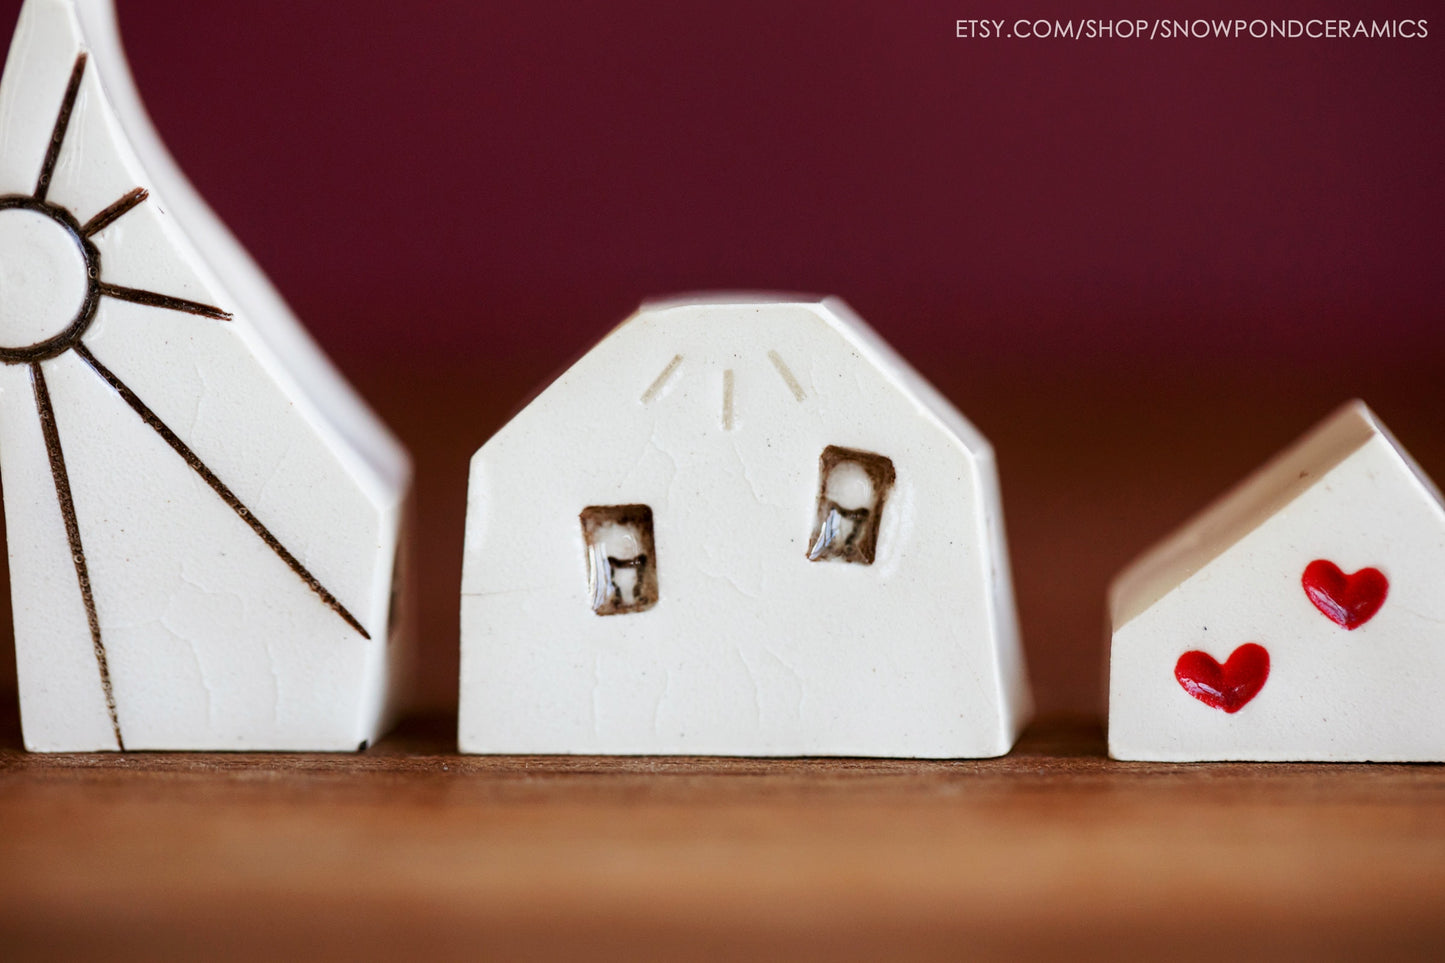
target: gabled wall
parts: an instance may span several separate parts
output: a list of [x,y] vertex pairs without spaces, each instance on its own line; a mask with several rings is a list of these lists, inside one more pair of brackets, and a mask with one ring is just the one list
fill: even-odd
[[[917,398],[883,373],[828,304],[680,304],[647,309],[611,334],[485,445],[473,459],[463,591],[460,744],[465,751],[948,756],[996,755],[1010,748],[1026,708],[1003,698],[1020,680],[1001,678],[999,645],[1017,665],[1017,638],[995,608],[982,472],[991,470]],[[817,507],[819,454],[831,444],[891,458],[898,477],[884,509],[874,564],[817,563],[805,557]],[[579,513],[588,506],[647,504],[654,520],[660,601],[645,612],[600,617],[591,610]]]
[[[1292,500],[1148,608],[1115,630],[1111,658],[1109,742],[1112,755],[1127,759],[1374,760],[1423,760],[1445,758],[1445,717],[1438,705],[1445,684],[1445,511],[1434,492],[1381,432],[1340,462]],[[1269,677],[1258,694],[1234,714],[1214,709],[1189,696],[1173,677],[1177,659],[1188,650],[1204,650],[1221,663],[1246,641],[1265,646],[1270,657]],[[1311,602],[1300,585],[1304,568],[1316,559],[1329,559],[1347,574],[1372,566],[1390,580],[1387,599],[1371,620],[1349,631],[1328,620]]]
[[[407,456],[320,354],[265,279],[186,183],[145,119],[121,57],[108,4],[100,0],[29,0],[20,18],[0,94],[0,195],[31,194],[72,77],[79,77],[45,199],[83,223],[138,187],[149,194],[90,240],[98,252],[101,282],[214,306],[212,317],[104,295],[80,343],[116,381],[112,384],[73,347],[40,362],[58,428],[101,641],[93,640],[54,478],[55,457],[42,434],[33,368],[23,362],[0,365],[0,432],[23,723],[30,748],[61,750],[116,748],[119,728],[128,748],[353,749],[380,727],[395,647],[388,647],[393,566],[410,470]],[[117,719],[109,718],[96,654],[104,646]],[[188,460],[193,455],[245,510],[243,518]],[[257,519],[293,563],[251,529]],[[190,451],[182,456],[158,424]]]

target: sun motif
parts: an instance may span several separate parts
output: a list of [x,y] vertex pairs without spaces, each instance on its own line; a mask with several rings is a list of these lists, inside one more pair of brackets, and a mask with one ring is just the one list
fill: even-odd
[[87,65],[86,53],[76,58],[32,195],[0,195],[0,363],[27,366],[60,509],[82,597],[109,716],[119,748],[124,748],[106,653],[66,466],[60,430],[45,378],[44,362],[72,350],[188,465],[317,596],[363,637],[371,639],[365,628],[273,534],[183,440],[163,422],[141,398],[92,354],[83,340],[104,297],[226,322],[232,315],[219,307],[151,291],[105,282],[99,251],[91,239],[148,199],[148,191],[137,186],[83,223],[72,211],[48,200],[50,186]]

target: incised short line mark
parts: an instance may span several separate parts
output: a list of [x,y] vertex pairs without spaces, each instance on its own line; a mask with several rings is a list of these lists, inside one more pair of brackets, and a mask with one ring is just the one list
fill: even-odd
[[672,376],[682,362],[682,357],[679,353],[672,358],[661,372],[646,389],[640,397],[640,401],[645,404],[651,401]]
[[140,186],[130,191],[98,213],[82,226],[80,232],[83,236],[90,237],[104,229],[148,198],[148,191]]
[[732,369],[724,369],[723,376],[722,423],[724,430],[732,431],[734,423],[734,373]]
[[794,375],[776,350],[770,350],[767,355],[797,401],[802,402],[806,396],[802,387]]

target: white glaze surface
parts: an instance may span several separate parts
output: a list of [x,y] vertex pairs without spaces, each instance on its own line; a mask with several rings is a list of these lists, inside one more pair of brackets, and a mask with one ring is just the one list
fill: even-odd
[[[185,182],[145,119],[121,55],[108,1],[27,0],[0,85],[0,194],[42,200],[83,226],[138,187],[147,196],[87,237],[97,253],[101,291],[93,318],[75,343],[35,361],[11,358],[0,369],[0,438],[24,735],[29,749],[58,751],[117,749],[117,727],[128,749],[354,749],[382,729],[393,667],[407,648],[400,637],[388,642],[394,558],[411,468],[404,452],[336,374],[255,267]],[[54,287],[43,270],[27,275],[23,298],[14,298],[8,272],[0,289],[0,340],[13,349],[11,313],[37,319],[36,298],[71,299],[69,286]],[[47,191],[37,181],[80,54],[87,55]],[[95,644],[71,546],[78,532],[101,641]],[[136,301],[113,289],[139,289],[194,302],[210,312]],[[49,451],[40,418],[42,378],[62,455]],[[58,463],[73,502],[76,533],[66,531]],[[100,649],[108,670],[115,716],[106,704]],[[30,210],[0,210],[0,243],[9,238],[3,218]]]
[[[1030,710],[1009,583],[992,452],[979,434],[840,302],[731,297],[644,305],[490,440],[473,458],[463,579],[460,746],[468,752],[661,753],[954,757],[999,755],[1009,750]],[[874,564],[816,564],[806,558],[819,495],[819,457],[829,444],[859,449],[891,458],[898,477],[886,500]],[[587,557],[577,514],[587,506],[647,504],[653,513],[660,601],[647,611],[598,617],[590,606]],[[843,495],[860,495],[845,473]]]
[[[1445,680],[1445,510],[1438,493],[1368,409],[1358,402],[1346,406],[1120,575],[1110,596],[1114,622],[1110,675],[1109,746],[1115,758],[1176,761],[1217,760],[1445,761],[1445,716],[1437,705]],[[1234,714],[1215,709],[1188,695],[1174,677],[1175,662],[1188,650],[1203,650],[1221,662],[1246,641],[1265,646],[1271,659],[1268,678],[1260,692]],[[1330,621],[1310,600],[1300,583],[1306,566],[1316,559],[1332,560],[1345,574],[1376,567],[1390,580],[1384,603],[1371,619],[1351,630]]]
[[81,309],[88,288],[85,259],[73,236],[52,219],[32,210],[9,208],[0,210],[0,345],[22,346],[47,340],[60,334]]

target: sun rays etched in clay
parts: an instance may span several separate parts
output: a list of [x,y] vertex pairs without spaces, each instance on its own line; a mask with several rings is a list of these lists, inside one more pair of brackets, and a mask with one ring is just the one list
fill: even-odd
[[308,588],[363,638],[371,639],[366,629],[175,432],[127,384],[93,354],[83,340],[101,304],[107,298],[220,322],[231,321],[231,313],[219,307],[155,291],[107,282],[103,277],[100,253],[92,239],[147,201],[150,195],[144,187],[133,188],[83,222],[70,209],[49,200],[50,187],[86,72],[89,57],[82,51],[75,60],[32,193],[0,196],[0,217],[11,220],[4,233],[22,252],[31,242],[48,244],[55,260],[66,266],[60,273],[83,271],[83,282],[69,277],[79,306],[69,314],[63,285],[55,288],[40,317],[0,318],[1,341],[27,340],[16,335],[40,334],[27,344],[0,344],[0,364],[28,366],[38,416],[112,727],[118,748],[125,748],[104,642],[64,455],[63,434],[46,380],[44,362],[73,351],[148,427],[153,430]]

